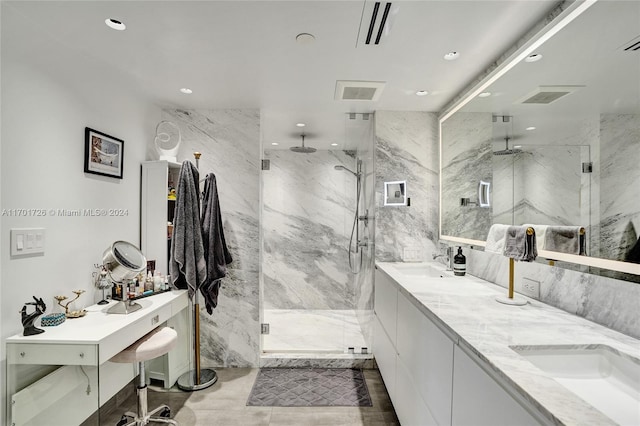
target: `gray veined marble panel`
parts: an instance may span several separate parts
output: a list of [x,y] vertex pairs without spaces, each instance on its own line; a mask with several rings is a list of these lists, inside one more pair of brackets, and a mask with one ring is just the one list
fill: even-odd
[[[484,240],[487,234],[497,205],[497,211],[507,211],[506,206],[510,200],[506,200],[501,194],[498,180],[493,178],[493,167],[492,142],[493,128],[492,115],[488,113],[469,113],[459,112],[445,122],[442,129],[443,139],[447,141],[442,153],[442,191],[444,195],[442,201],[442,233],[445,235]],[[478,185],[481,180],[491,183],[491,191],[492,207],[482,208],[473,204],[464,207],[460,205],[460,198],[469,198],[472,203],[478,203]]]
[[[376,261],[402,261],[405,248],[420,249],[422,261],[436,251],[435,245],[438,239],[438,174],[437,119],[434,113],[415,112],[377,111],[376,116],[376,154],[375,158],[376,180]],[[407,193],[411,203],[411,207],[397,206],[383,206],[383,182],[407,180]]]
[[200,169],[201,178],[212,171],[216,176],[226,240],[234,260],[229,266],[228,275],[223,281],[218,306],[210,317],[203,308],[201,314],[201,350],[203,366],[219,367],[223,366],[258,367],[259,339],[259,229],[259,190],[260,148],[259,135],[260,115],[258,110],[164,110],[162,118],[176,123],[181,130],[182,142],[178,155],[178,161],[189,160],[195,163],[192,155],[195,150],[201,152]]
[[[540,301],[563,310],[569,313],[581,316],[592,321],[636,338],[640,338],[640,318],[637,307],[640,296],[640,285],[629,284],[629,282],[538,263],[517,262],[515,266],[515,288],[519,293],[522,278],[526,277],[540,282]],[[470,275],[476,276],[504,287],[508,287],[508,259],[500,255],[474,250],[464,251],[467,256],[467,270]]]
[[608,258],[623,260],[640,235],[640,201],[638,197],[638,190],[640,183],[640,115],[601,115],[600,120],[601,152],[600,212],[601,252],[606,253]]
[[355,211],[356,178],[345,171],[334,170],[334,166],[339,164],[355,171],[355,158],[342,151],[321,151],[311,154],[303,154],[280,150],[265,151],[265,158],[270,160],[270,170],[263,172],[263,271],[264,288],[263,293],[265,309],[354,309],[354,283],[350,276],[347,250],[352,221]]

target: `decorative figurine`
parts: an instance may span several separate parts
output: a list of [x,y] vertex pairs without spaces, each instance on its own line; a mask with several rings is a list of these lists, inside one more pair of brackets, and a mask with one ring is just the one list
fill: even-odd
[[57,296],[53,297],[57,300],[59,306],[65,308],[65,316],[68,318],[77,318],[81,317],[85,315],[87,311],[83,309],[84,310],[78,311],[69,311],[69,305],[74,301],[79,298],[81,294],[85,292],[84,290],[74,290],[73,293],[77,295],[75,298],[70,300],[65,304],[60,303],[68,298],[65,296]]
[[[34,302],[26,302],[20,312],[23,328],[24,326],[23,336],[27,336],[39,334],[44,332],[44,330],[35,327],[34,323],[37,318],[45,312],[46,308],[45,304],[41,298],[39,299],[32,295]],[[35,305],[35,311],[30,314],[27,314],[27,305]]]

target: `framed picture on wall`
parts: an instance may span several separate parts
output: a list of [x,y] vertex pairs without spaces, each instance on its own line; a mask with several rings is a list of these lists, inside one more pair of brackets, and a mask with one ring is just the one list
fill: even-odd
[[123,153],[124,141],[87,127],[85,129],[85,143],[84,172],[89,173],[122,179],[123,175]]

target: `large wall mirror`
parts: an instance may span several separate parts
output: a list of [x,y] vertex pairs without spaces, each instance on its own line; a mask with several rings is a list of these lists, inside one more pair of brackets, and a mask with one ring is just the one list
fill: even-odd
[[[586,231],[586,256],[544,252],[541,257],[592,267],[591,272],[606,270],[627,273],[625,279],[636,280],[633,274],[640,274],[640,260],[629,254],[640,238],[640,1],[603,1],[593,3],[576,2],[554,21],[555,29],[545,28],[538,39],[530,42],[512,56],[515,60],[505,63],[441,118],[441,239],[483,245],[491,223],[520,224],[529,223],[553,225],[583,226]],[[483,208],[472,202],[480,181],[489,182],[491,206]],[[463,198],[471,198],[472,203],[460,203]]]

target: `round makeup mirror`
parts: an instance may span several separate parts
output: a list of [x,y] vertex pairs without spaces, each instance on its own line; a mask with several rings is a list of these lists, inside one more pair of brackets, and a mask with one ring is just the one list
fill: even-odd
[[[107,248],[103,254],[103,268],[112,282],[118,284],[123,284],[145,270],[147,262],[145,257],[141,251],[134,245],[125,241],[116,241]],[[123,300],[119,303],[108,310],[108,313],[127,313],[132,312],[141,308],[139,304],[126,300],[126,291],[123,290]]]

